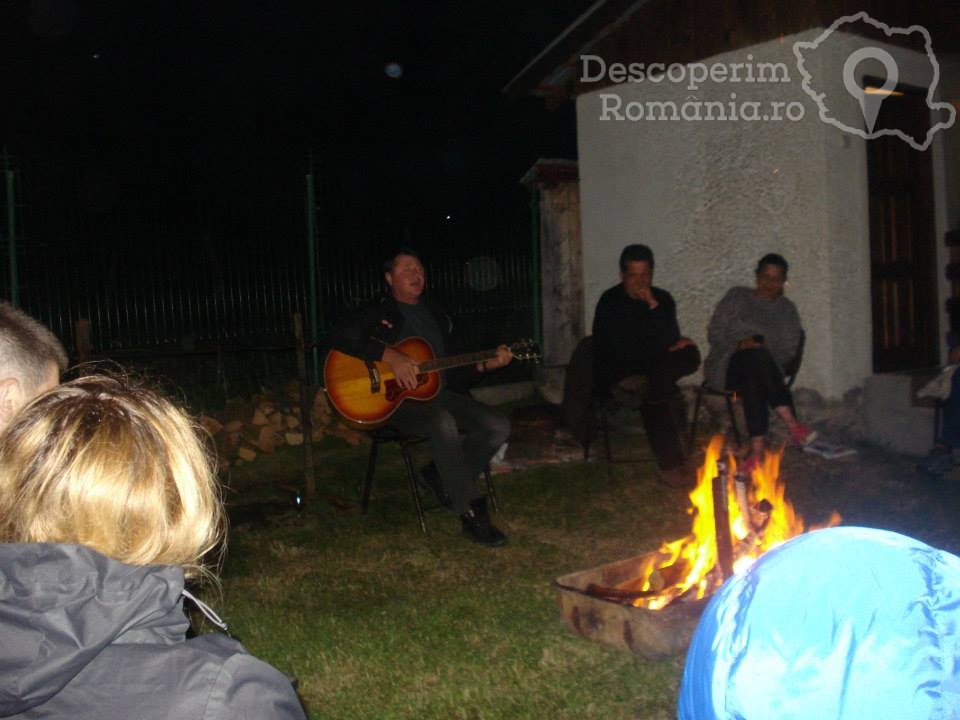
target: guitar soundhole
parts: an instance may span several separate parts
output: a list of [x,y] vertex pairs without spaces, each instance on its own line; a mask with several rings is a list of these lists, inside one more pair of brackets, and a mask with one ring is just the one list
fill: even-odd
[[[389,379],[384,383],[385,387],[385,397],[387,401],[394,401],[401,397],[404,393],[413,391],[406,390],[401,387],[395,379]],[[427,383],[429,378],[427,373],[422,373],[417,375],[417,388],[421,387]]]
[[385,387],[385,396],[388,401],[395,401],[402,391],[395,379],[386,380]]

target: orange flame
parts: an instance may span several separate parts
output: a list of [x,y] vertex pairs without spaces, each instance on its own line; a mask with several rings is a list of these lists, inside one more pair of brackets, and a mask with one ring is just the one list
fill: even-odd
[[[713,572],[717,564],[717,554],[712,482],[718,473],[717,465],[723,446],[723,436],[713,436],[707,448],[704,464],[697,470],[697,485],[689,495],[692,505],[688,511],[693,517],[690,535],[672,542],[665,542],[658,551],[645,557],[638,577],[621,585],[622,589],[656,593],[634,600],[633,605],[654,610],[663,608],[676,598],[687,593],[699,600],[712,592],[723,582],[720,572]],[[783,447],[777,451],[766,453],[764,462],[754,470],[746,495],[738,500],[734,481],[728,483],[728,511],[734,554],[734,570],[740,572],[765,552],[793,537],[804,532],[804,522],[786,498],[785,486],[779,477]],[[731,479],[736,469],[736,459],[731,454],[727,459]],[[757,508],[762,499],[770,504],[769,516],[760,512]],[[841,517],[834,511],[825,527],[839,524]]]

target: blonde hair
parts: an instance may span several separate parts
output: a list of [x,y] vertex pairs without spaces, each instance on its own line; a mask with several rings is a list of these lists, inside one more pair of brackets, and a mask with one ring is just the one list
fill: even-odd
[[223,534],[224,518],[213,465],[195,427],[184,412],[158,393],[106,376],[88,376],[60,386],[44,394],[21,410],[0,440],[0,540],[7,542],[41,542],[82,544],[118,561],[134,565],[169,564],[182,566],[188,578],[207,574],[201,559],[218,544]]

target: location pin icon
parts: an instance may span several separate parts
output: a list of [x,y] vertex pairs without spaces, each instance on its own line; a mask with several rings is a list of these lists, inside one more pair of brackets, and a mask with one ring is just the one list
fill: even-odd
[[[898,67],[893,57],[886,51],[876,47],[866,47],[853,52],[845,62],[843,70],[843,81],[848,92],[859,102],[868,130],[868,134],[872,134],[882,102],[897,86],[899,77]],[[878,93],[869,94],[857,84],[854,72],[859,63],[868,58],[876,59],[882,63],[886,71],[886,80]]]

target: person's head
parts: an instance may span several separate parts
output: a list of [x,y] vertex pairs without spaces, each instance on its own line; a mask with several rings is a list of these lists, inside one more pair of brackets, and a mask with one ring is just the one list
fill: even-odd
[[8,424],[19,409],[35,396],[55,386],[59,381],[60,373],[67,367],[67,357],[61,343],[49,329],[25,313],[6,302],[0,302],[0,431]]
[[960,669],[954,659],[960,632],[960,558],[909,537],[884,530],[858,527],[837,527],[803,534],[766,553],[751,566],[728,579],[702,614],[688,650],[678,706],[680,720],[716,720],[720,718],[923,718],[942,717],[944,709],[960,707]]
[[196,430],[185,413],[159,394],[113,378],[89,376],[64,384],[38,397],[20,411],[0,439],[0,541],[11,543],[47,542],[84,545],[118,561],[133,565],[168,564],[182,566],[189,577],[202,574],[201,558],[217,545],[222,535],[223,517],[213,466]]
[[425,277],[423,265],[419,253],[415,250],[404,246],[391,253],[384,262],[384,277],[392,296],[401,303],[416,304],[425,287]]
[[757,295],[769,299],[773,299],[782,295],[788,274],[788,263],[780,254],[770,253],[761,258],[758,263],[755,272],[757,291]]
[[619,262],[621,282],[628,296],[634,299],[640,299],[641,295],[652,286],[654,266],[654,256],[652,251],[648,246],[641,244],[633,244],[625,247],[621,254]]

